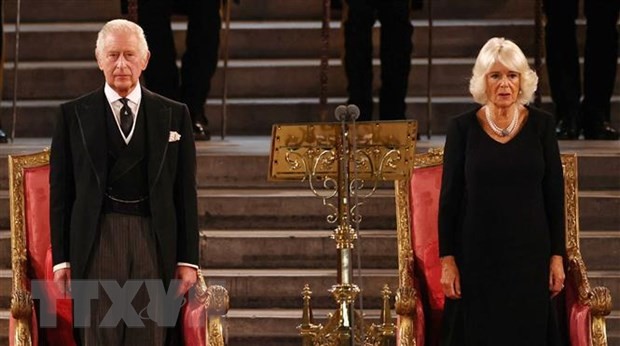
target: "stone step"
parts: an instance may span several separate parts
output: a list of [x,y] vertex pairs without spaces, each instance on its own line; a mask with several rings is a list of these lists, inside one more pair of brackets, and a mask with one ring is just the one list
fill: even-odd
[[[80,0],[47,0],[35,5],[22,5],[21,12],[21,22],[66,22],[84,22],[97,21],[102,22],[121,16],[119,2],[103,0],[91,0],[87,2]],[[467,19],[484,18],[488,19],[523,18],[534,18],[535,0],[524,1],[516,0],[510,0],[498,2],[491,2],[483,0],[473,0],[466,3],[444,1],[434,2],[432,6],[433,19],[448,19],[452,18]],[[233,21],[240,20],[314,20],[322,18],[322,3],[318,1],[309,2],[304,0],[245,0],[239,5],[232,5],[231,10],[231,17]],[[15,22],[16,0],[7,0],[5,6],[5,15],[7,23]],[[412,12],[416,18],[425,18],[427,14],[427,8]]]
[[[226,346],[298,346],[301,342],[296,326],[301,323],[301,308],[297,309],[239,309],[231,308],[226,316],[222,320],[227,340]],[[5,309],[0,309],[0,346],[8,346],[8,320],[10,312]],[[315,322],[325,324],[329,313],[335,313],[335,309],[313,309]],[[380,311],[375,309],[364,309],[365,324],[378,323]],[[394,312],[392,316],[395,324],[396,316]]]
[[[204,255],[201,264],[204,268],[296,268],[303,269],[332,267],[337,261],[337,254],[334,241],[330,238],[332,230],[265,230],[261,231],[249,230],[202,230],[201,251]],[[361,255],[362,265],[366,268],[381,268],[385,269],[397,267],[397,243],[395,230],[361,230],[359,242],[353,252],[354,260],[357,264],[357,254]],[[581,232],[580,247],[588,270],[620,270],[620,230],[603,232],[594,231]]]
[[[312,299],[312,306],[316,308],[328,308],[334,305],[334,300],[328,290],[337,283],[337,273],[335,263],[331,269],[227,269],[207,268],[203,269],[207,283],[225,286],[229,293],[232,307],[243,308],[279,308],[283,309],[301,307],[300,300],[300,293],[307,283],[313,292]],[[365,307],[374,308],[381,308],[380,292],[386,283],[394,292],[398,286],[398,274],[396,269],[360,269],[354,268],[352,282],[361,287]],[[591,271],[588,274],[591,287],[602,286],[606,287],[610,290],[612,298],[620,296],[620,271]],[[0,285],[3,289],[0,299],[0,308],[8,308],[10,304],[11,281],[12,277],[11,270],[0,269]]]
[[[296,309],[290,310],[251,310],[231,309],[228,314],[223,320],[228,339],[227,346],[298,346],[301,341],[296,328],[301,320],[301,311]],[[8,346],[8,311],[2,310],[0,314],[0,346]],[[610,317],[608,317],[608,346],[620,346],[620,333],[615,330],[609,328]],[[336,310],[318,310],[313,311],[316,323],[325,323],[327,314]],[[368,324],[378,320],[378,310],[364,310]],[[615,310],[611,315],[619,313]]]
[[0,346],[9,346],[8,333],[9,335],[9,321],[10,311],[6,309],[0,309]]
[[[202,142],[197,143],[198,186],[203,188],[230,187],[238,187],[285,188],[290,187],[307,188],[307,183],[301,182],[267,181],[269,162],[270,138],[264,136],[248,137],[229,136],[223,141],[214,133],[214,139],[208,143]],[[620,176],[616,172],[620,171],[620,149],[613,142],[599,141],[560,141],[560,148],[563,153],[577,153],[579,162],[579,190],[611,190],[620,189]],[[0,147],[0,189],[8,189],[8,171],[7,156],[36,152],[50,146],[51,139],[44,138],[19,138],[13,143],[6,144]],[[445,136],[435,135],[429,140],[423,135],[416,144],[416,152],[425,152],[430,148],[438,148],[444,146]]]
[[[317,98],[266,98],[228,99],[226,136],[270,136],[273,124],[284,123],[319,122],[321,111]],[[428,119],[427,97],[407,97],[408,118],[417,121],[420,135],[445,135],[448,119],[463,112],[470,110],[476,106],[469,97],[432,97],[432,116]],[[62,100],[31,100],[29,101],[18,101],[17,106],[16,138],[36,137],[40,138],[51,137],[58,108]],[[210,128],[215,137],[221,134],[222,126],[221,107],[221,99],[208,99],[206,110]],[[611,104],[612,110],[612,125],[620,129],[620,97],[614,97]],[[13,115],[12,105],[8,100],[2,104],[3,111],[0,117],[2,124],[11,124]],[[327,120],[331,121],[331,112],[339,105],[346,103],[346,97],[328,98],[328,116]],[[543,108],[550,111],[552,107],[548,98],[543,98]],[[375,98],[375,115],[378,102]]]
[[[250,269],[254,268],[271,269],[297,269],[330,268],[336,265],[338,258],[335,241],[330,236],[334,233],[330,230],[207,230],[201,232],[201,253],[203,254],[201,264],[205,268],[232,269]],[[362,267],[372,269],[390,269],[398,267],[396,233],[392,230],[361,230],[353,252],[353,263],[357,268],[358,256],[361,256]]]
[[[227,117],[226,136],[270,136],[273,124],[282,123],[291,123],[316,122],[321,121],[320,116],[321,112],[318,96],[302,98],[253,98],[227,99]],[[28,138],[33,137],[42,138],[51,137],[55,119],[60,103],[68,100],[46,100],[30,100],[17,102],[17,109],[16,138]],[[447,118],[473,108],[472,98],[460,97],[433,97],[433,114],[431,120],[432,134],[440,135],[445,133]],[[407,99],[409,117],[418,121],[420,133],[427,134],[428,122],[426,117],[427,111],[426,98],[415,97]],[[221,108],[222,100],[213,98],[207,101],[206,111],[211,131],[215,138],[221,134],[222,125]],[[0,117],[2,124],[11,124],[13,115],[12,104],[9,100],[2,103],[2,111]],[[329,122],[333,119],[333,110],[339,105],[346,103],[346,99],[342,97],[328,99]],[[612,103],[612,110],[620,109],[620,102]]]
[[[250,269],[254,268],[273,269],[301,269],[328,268],[334,266],[338,257],[334,242],[331,238],[332,230],[232,230],[202,230],[201,235],[201,266],[205,268],[231,269]],[[395,230],[366,230],[362,229],[353,251],[355,267],[360,254],[363,267],[375,269],[397,268],[397,243]],[[611,270],[620,270],[620,231],[581,231],[580,247],[587,268],[592,271]],[[11,268],[10,231],[0,231],[0,269]]]
[[[224,327],[229,346],[288,346],[299,345],[301,340],[296,327],[301,323],[301,308],[285,309],[245,309],[232,307],[223,319]],[[617,322],[620,318],[620,311],[614,310],[607,318],[608,346],[620,346],[619,332],[617,328]],[[0,314],[0,346],[8,346],[8,322],[9,310],[1,309]],[[325,325],[327,315],[334,312],[335,308],[329,309],[313,309],[313,315],[316,323],[321,323]],[[365,318],[365,325],[378,321],[379,311],[367,308],[363,310]],[[397,317],[392,310],[392,318]]]
[[580,231],[580,248],[586,267],[590,271],[600,271],[609,270],[616,271],[620,270],[620,229],[613,231]]
[[[239,308],[302,308],[301,292],[305,285],[309,284],[313,292],[312,306],[318,308],[327,308],[335,306],[334,298],[328,290],[337,283],[336,269],[210,269],[203,269],[207,283],[221,285],[227,288],[230,298],[231,306]],[[378,309],[382,307],[381,291],[386,283],[395,292],[398,286],[397,269],[363,269],[361,276],[357,276],[357,270],[354,271],[353,282],[361,288],[365,307]],[[0,269],[0,287],[4,289],[0,295],[0,309],[10,309],[11,280],[12,276],[11,270]]]
[[[229,38],[229,59],[317,58],[322,55],[321,20],[301,21],[260,21],[235,21],[231,23]],[[482,44],[481,37],[503,36],[508,37],[521,45],[525,55],[534,59],[535,51],[533,20],[513,19],[509,20],[483,19],[469,20],[449,19],[434,21],[432,31],[433,39],[432,52],[434,58],[459,57],[475,57]],[[90,61],[94,59],[93,43],[103,23],[97,22],[76,23],[56,22],[48,23],[23,23],[20,27],[20,61],[44,61],[83,60]],[[414,34],[412,41],[414,45],[413,57],[427,58],[429,50],[428,44],[429,30],[428,22],[423,20],[413,20]],[[331,21],[329,35],[329,58],[340,59],[344,47],[340,21]],[[186,22],[173,22],[178,57],[184,52]],[[10,62],[14,61],[14,48],[15,26],[8,25],[6,32],[6,61]],[[380,24],[376,24],[373,35],[374,56],[379,57]],[[579,22],[579,45],[583,46],[584,22]],[[56,49],[50,50],[50,45]],[[43,40],[46,44],[40,45]]]
[[[284,309],[302,307],[301,300],[301,291],[307,283],[312,291],[312,308],[329,308],[335,306],[334,299],[329,291],[337,282],[336,263],[330,269],[204,269],[206,281],[210,284],[222,285],[227,288],[231,301],[231,306],[239,308],[273,308]],[[398,286],[397,269],[362,269],[360,277],[356,268],[354,270],[352,281],[361,289],[365,307],[380,309],[382,302],[380,293],[385,284],[389,285],[390,289],[395,292]]]
[[[288,123],[320,122],[321,111],[317,90],[317,97],[285,98],[238,98],[228,99],[227,104],[226,136],[270,136],[273,124]],[[433,96],[429,130],[427,97],[410,97],[406,98],[408,119],[417,120],[420,135],[427,136],[430,132],[431,136],[445,135],[448,119],[463,112],[470,110],[476,106],[469,97],[445,97]],[[21,100],[17,102],[17,111],[16,138],[28,138],[35,137],[40,138],[51,137],[55,118],[60,103],[68,100],[47,100]],[[222,115],[222,99],[211,98],[207,100],[206,112],[209,120],[209,126],[216,140],[221,133]],[[7,100],[2,103],[1,123],[6,124],[5,131],[12,122],[13,111],[11,101]],[[611,108],[612,114],[612,123],[616,128],[620,128],[620,96],[612,98]],[[332,121],[333,110],[339,105],[346,103],[346,97],[328,97],[327,120]],[[549,97],[544,97],[542,107],[548,111],[552,109]],[[375,99],[375,115],[377,112],[377,99]]]
[[[608,315],[606,319],[608,342],[608,346],[620,346],[620,309],[616,306],[616,310],[613,310],[610,315]],[[615,298],[617,302],[618,298]]]
[[[292,223],[301,229],[324,229],[330,226],[325,219],[331,211],[321,203],[321,199],[313,195],[311,191],[294,189],[288,190],[262,189],[200,189],[198,193],[198,210],[202,225],[209,229],[238,229],[242,228],[255,229],[288,229]],[[582,229],[601,230],[620,230],[620,191],[581,191],[579,200],[580,210],[580,224]],[[395,229],[395,210],[393,189],[378,189],[375,194],[366,200],[364,205],[360,208],[363,218],[362,229]],[[9,229],[9,200],[7,191],[0,191],[0,228]]]
[[[320,81],[320,61],[316,59],[252,59],[230,61],[227,69],[228,95],[232,98],[293,98],[318,96]],[[103,82],[103,76],[94,59],[85,61],[58,61],[20,62],[19,67],[18,100],[72,99],[88,91],[100,87]],[[434,96],[468,97],[468,83],[475,58],[438,58],[433,60],[431,89]],[[427,60],[420,58],[413,58],[409,82],[408,95],[421,97],[427,94]],[[327,97],[346,97],[346,79],[341,61],[336,59],[330,59],[327,76],[328,80]],[[13,100],[13,85],[14,63],[6,63],[4,78],[6,89],[3,97],[7,100]],[[212,80],[210,97],[216,99],[222,96],[223,68],[218,68]],[[543,74],[539,88],[544,96],[549,94],[546,79]],[[374,59],[374,76],[380,75],[380,62]],[[380,88],[380,78],[374,78],[374,89]],[[613,95],[620,95],[620,84],[617,84]]]
[[[267,136],[247,137],[238,137],[232,136],[220,141],[218,134],[213,133],[214,139],[208,143],[198,142],[197,146],[198,186],[202,188],[234,187],[243,188],[255,187],[266,188],[307,188],[307,183],[301,182],[267,181],[269,162],[270,140]],[[613,143],[602,141],[560,141],[560,150],[565,153],[577,153],[579,162],[578,166],[579,190],[620,190],[620,158],[620,148]],[[33,153],[50,146],[51,140],[44,137],[36,139],[18,138],[15,143],[6,144],[0,147],[0,189],[8,189],[8,171],[7,156],[22,153]],[[416,152],[425,152],[430,148],[438,148],[444,146],[445,136],[434,135],[429,141],[424,134],[416,144]]]
[[11,256],[11,247],[12,249],[11,240],[11,234],[10,230],[2,230],[0,233],[0,269],[7,269],[12,268]]
[[[206,217],[206,227],[210,229],[239,229],[246,218],[251,224],[250,229],[263,228],[281,228],[283,221],[295,221],[299,228],[311,229],[315,228],[324,229],[328,226],[324,221],[329,210],[322,205],[321,201],[308,190],[247,190],[209,189],[202,191],[199,195],[199,212]],[[580,196],[580,224],[582,229],[603,230],[620,230],[620,191],[581,191]],[[366,201],[365,205],[360,209],[364,219],[362,225],[362,229],[395,229],[393,189],[382,189]],[[240,208],[239,199],[244,199],[246,203]]]
[[[266,181],[269,164],[269,148],[265,148],[264,154],[258,153],[254,155],[214,155],[208,154],[198,156],[198,183],[200,187],[211,188],[227,186],[285,188],[292,187],[307,188],[307,182]],[[620,189],[620,175],[616,172],[620,172],[620,153],[615,153],[611,151],[600,150],[596,153],[589,153],[580,148],[576,148],[567,145],[575,142],[560,142],[562,153],[577,153],[579,163],[578,167],[579,189],[584,190],[613,190]],[[416,152],[425,152],[430,148],[438,148],[444,146],[444,137],[435,135],[433,140],[426,140],[425,136],[416,143]],[[3,163],[0,158],[0,170]],[[0,179],[0,188],[3,183]],[[213,146],[219,142],[213,142]]]

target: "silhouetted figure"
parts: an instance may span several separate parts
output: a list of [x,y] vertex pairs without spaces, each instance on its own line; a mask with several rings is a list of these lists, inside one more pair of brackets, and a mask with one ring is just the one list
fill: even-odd
[[579,0],[543,0],[544,10],[547,18],[546,27],[546,61],[552,97],[555,107],[556,120],[558,121],[557,132],[558,139],[578,139],[582,130],[585,139],[619,140],[619,134],[610,124],[610,101],[615,84],[618,53],[618,37],[617,24],[620,6],[620,0],[583,0],[584,11],[587,22],[582,89],[575,20],[577,19],[579,10]]
[[[221,25],[220,10],[220,0],[138,0],[138,23],[144,30],[152,56],[147,69],[144,74],[146,86],[153,91],[184,103],[188,106],[193,123],[194,136],[196,140],[210,140],[210,133],[204,108],[211,84],[211,80],[217,67]],[[182,57],[180,75],[176,63],[177,56],[173,34],[171,27],[171,18],[172,14],[182,14],[187,16],[187,34],[185,44],[185,52]]]
[[[405,118],[406,98],[411,61],[413,28],[410,18],[412,3],[408,0],[344,0],[344,7],[343,20],[345,43],[344,67],[347,78],[348,103],[357,105],[360,109],[360,121],[372,120],[373,102],[372,29],[377,18],[381,24],[380,47],[381,71],[381,83],[379,113],[379,118],[385,120]],[[419,2],[415,1],[415,7],[419,7]]]

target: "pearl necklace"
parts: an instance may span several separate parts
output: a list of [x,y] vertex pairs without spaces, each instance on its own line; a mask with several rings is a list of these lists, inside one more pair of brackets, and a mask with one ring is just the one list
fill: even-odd
[[491,114],[490,109],[487,105],[485,108],[485,113],[486,119],[492,131],[500,137],[505,137],[510,135],[515,129],[518,122],[519,114],[519,110],[518,105],[515,109],[512,119],[510,123],[507,127],[503,129],[498,126],[492,119],[492,115]]

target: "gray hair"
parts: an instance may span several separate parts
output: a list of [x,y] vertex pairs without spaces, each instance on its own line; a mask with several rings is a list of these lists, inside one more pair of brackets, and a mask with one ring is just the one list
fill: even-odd
[[517,71],[520,75],[520,88],[517,102],[524,104],[528,104],[533,98],[534,93],[537,89],[538,77],[535,71],[530,68],[527,59],[522,51],[513,41],[504,38],[494,37],[487,41],[485,45],[481,48],[473,68],[469,86],[469,90],[476,102],[480,104],[484,104],[488,101],[486,93],[486,75],[493,64],[499,62],[511,70]]
[[138,39],[138,52],[141,58],[147,57],[148,51],[148,45],[142,28],[138,25],[130,21],[123,19],[115,19],[106,23],[99,32],[96,43],[95,54],[97,58],[104,50],[105,40],[109,34],[116,33],[123,33],[133,35]]

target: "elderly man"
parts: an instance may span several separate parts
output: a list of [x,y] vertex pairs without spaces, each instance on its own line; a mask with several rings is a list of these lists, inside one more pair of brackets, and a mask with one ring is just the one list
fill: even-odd
[[[183,294],[197,281],[198,240],[195,148],[190,117],[186,106],[153,93],[139,85],[139,77],[148,64],[150,55],[143,31],[137,24],[124,20],[112,20],[104,25],[98,35],[95,53],[98,65],[105,78],[103,87],[62,105],[52,140],[50,184],[51,188],[50,219],[55,284],[63,293],[72,287],[71,281],[91,280],[113,282],[122,288],[130,281],[161,280],[166,289],[172,280],[180,284],[176,290],[177,295]],[[126,309],[133,308],[141,318],[140,329],[126,321],[105,329],[102,322],[118,298],[99,287],[99,296],[86,307],[74,300],[76,324],[86,327],[78,333],[83,345],[162,345],[166,343],[166,328],[152,318],[145,318],[147,309],[151,313],[146,285],[142,285],[134,297],[130,294]],[[88,321],[80,321],[78,316],[89,310]]]

